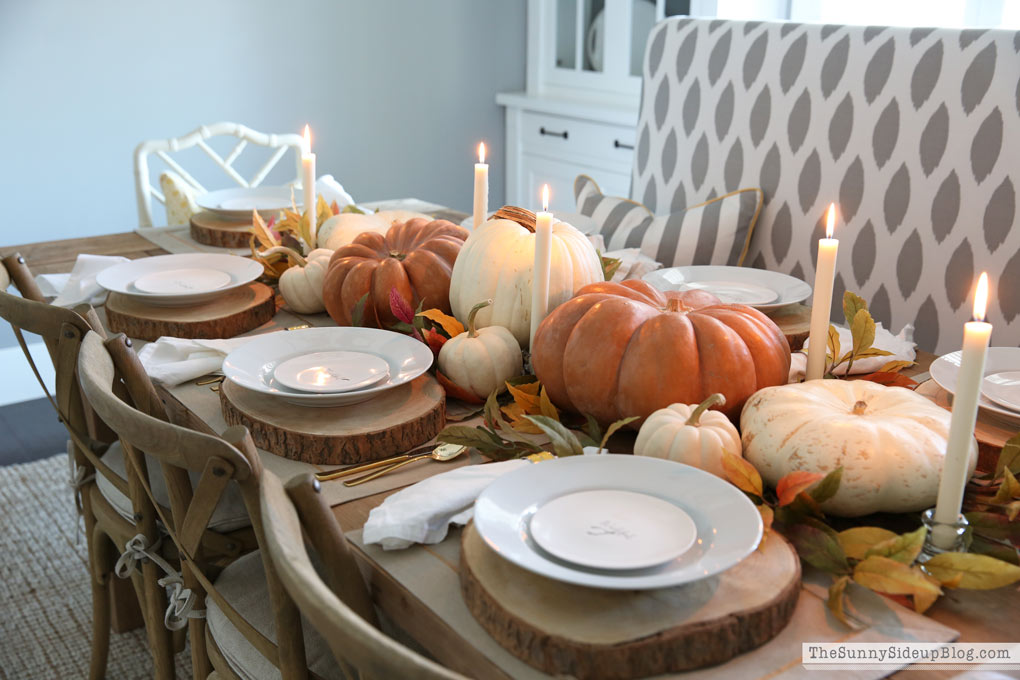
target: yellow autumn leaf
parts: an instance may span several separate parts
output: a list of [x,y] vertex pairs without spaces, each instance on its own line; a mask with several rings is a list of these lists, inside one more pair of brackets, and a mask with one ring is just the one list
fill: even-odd
[[894,360],[888,362],[879,369],[879,372],[897,372],[911,366],[915,365],[915,362],[902,360]]
[[839,532],[837,536],[841,547],[848,558],[863,560],[868,550],[881,542],[896,538],[896,534],[891,531],[877,527],[856,527]]
[[525,417],[526,414],[519,403],[514,402],[500,408],[501,411],[507,418],[512,429],[518,432],[532,434],[542,434],[542,430],[536,425]]
[[512,396],[515,403],[521,407],[523,413],[529,415],[541,415],[540,398],[539,393],[541,385],[538,381],[519,385],[512,385],[506,382],[508,390]]
[[957,587],[965,589],[988,590],[1005,586],[1020,581],[1020,566],[1015,565],[989,556],[971,553],[946,552],[934,556],[924,564],[925,569],[940,581],[947,582],[961,574],[960,582]]
[[913,601],[915,612],[922,614],[934,604],[940,595],[936,593],[922,592],[913,593]]
[[1004,504],[1015,498],[1020,498],[1020,484],[1009,468],[1003,468],[1003,481],[993,499],[993,503]]
[[560,419],[558,411],[549,398],[546,389],[543,385],[540,390],[539,403],[540,414],[551,418],[557,421],[560,421]]
[[916,530],[902,535],[897,535],[873,546],[865,553],[865,558],[874,555],[878,555],[889,558],[908,565],[912,564],[920,553],[928,530],[923,526]]
[[443,313],[441,310],[432,308],[418,313],[418,315],[428,319],[438,325],[452,338],[464,332],[465,328],[457,319],[450,315]]
[[908,565],[880,555],[872,555],[856,565],[854,569],[853,580],[861,585],[876,591],[889,594],[908,595],[920,594],[923,596],[932,594],[941,595],[941,588],[924,574],[919,567]]
[[281,244],[274,236],[262,218],[257,211],[253,210],[252,217],[252,232],[254,236],[254,240],[258,242],[263,248],[271,248]]
[[827,602],[827,607],[836,618],[847,627],[853,629],[855,628],[847,618],[844,606],[845,597],[844,596],[845,590],[850,581],[849,576],[841,576],[829,587]]
[[751,463],[734,453],[723,450],[721,461],[727,480],[743,491],[759,496],[763,496],[763,485],[760,475]]
[[763,503],[756,506],[761,516],[763,524],[763,532],[761,540],[758,547],[758,550],[762,550],[765,545],[771,529],[774,519],[774,512],[772,507]]

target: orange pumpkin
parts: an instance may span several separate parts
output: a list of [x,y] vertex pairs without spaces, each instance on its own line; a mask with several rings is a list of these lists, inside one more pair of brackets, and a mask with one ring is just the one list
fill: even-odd
[[331,257],[323,286],[323,298],[328,314],[340,325],[351,325],[353,312],[359,300],[367,294],[362,320],[363,325],[387,328],[397,322],[390,308],[390,293],[394,288],[412,310],[422,303],[425,309],[435,308],[450,313],[449,291],[452,268],[469,231],[448,221],[416,218],[393,224],[385,234],[366,232],[356,236],[352,243],[336,250]]
[[761,388],[787,383],[790,365],[790,349],[783,332],[763,313],[747,306],[723,304],[714,296],[703,291],[661,292],[642,281],[592,283],[580,289],[575,297],[556,308],[538,327],[532,350],[532,366],[554,404],[569,410],[590,415],[604,423],[630,416],[646,417],[656,410],[676,403],[697,404],[713,393],[722,393],[727,400],[721,410],[732,419],[738,417],[746,399]]

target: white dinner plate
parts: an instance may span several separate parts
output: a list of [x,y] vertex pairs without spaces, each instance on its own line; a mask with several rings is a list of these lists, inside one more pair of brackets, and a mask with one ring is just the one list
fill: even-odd
[[356,391],[375,384],[389,376],[389,364],[381,357],[363,352],[341,351],[328,351],[300,355],[279,363],[274,370],[274,378],[285,386],[298,391],[321,393],[335,393]]
[[1020,371],[1007,371],[988,375],[984,379],[982,385],[982,394],[994,402],[1015,412],[1020,417]]
[[267,219],[282,210],[292,208],[292,197],[299,211],[303,208],[303,192],[295,188],[293,195],[290,186],[265,186],[248,188],[242,187],[209,192],[196,197],[195,202],[199,207],[229,220],[245,221],[250,220],[252,211],[256,210]]
[[[137,259],[111,267],[100,272],[95,280],[99,285],[112,292],[120,293],[148,304],[160,306],[185,306],[203,303],[216,298],[229,291],[248,284],[261,276],[264,270],[261,264],[250,259],[234,255],[211,253],[182,253]],[[207,282],[221,280],[223,274],[229,279],[218,287],[210,289],[205,284],[191,290],[181,290],[172,284],[183,270],[190,270],[210,273]],[[174,292],[148,292],[165,285],[165,290]],[[159,278],[167,272],[171,273],[167,281]],[[135,286],[141,280],[142,286]]]
[[[961,360],[961,351],[956,351],[937,358],[930,367],[930,374],[937,384],[951,394],[955,393],[956,380]],[[984,376],[1010,371],[1020,371],[1020,348],[1012,347],[990,347],[987,351]],[[979,406],[982,411],[990,413],[1015,425],[1020,423],[1020,413],[996,404],[983,393],[979,399]]]
[[[553,214],[556,221],[566,222],[577,229],[584,234],[589,235],[598,233],[598,225],[592,218],[578,213],[574,213],[558,211],[554,211]],[[473,216],[470,215],[459,224],[470,231],[473,227]],[[490,212],[485,219],[491,219],[495,212]]]
[[[760,514],[748,498],[734,486],[715,476],[690,466],[662,459],[640,456],[607,454],[564,458],[523,466],[500,477],[481,493],[474,507],[475,526],[485,541],[503,557],[523,568],[548,578],[589,587],[620,590],[670,587],[710,577],[736,565],[758,546],[763,530]],[[544,549],[534,540],[529,525],[534,514],[545,504],[566,494],[592,490],[622,490],[652,496],[674,505],[689,515],[698,532],[694,544],[679,557],[660,565],[641,569],[615,570],[587,568],[561,559]]]
[[556,557],[582,566],[600,569],[638,569],[657,566],[678,558],[693,545],[697,537],[697,530],[690,516],[674,504],[651,495],[629,491],[600,489],[567,494],[554,499],[541,506],[531,519],[530,530],[533,538],[539,546]]
[[[648,273],[642,278],[660,291],[680,291],[698,288],[714,293],[724,302],[738,302],[765,311],[804,301],[812,295],[812,288],[806,283],[794,277],[776,272],[748,267],[702,265],[665,268]],[[769,301],[743,302],[739,297]]]
[[[385,330],[355,327],[323,327],[271,333],[258,336],[228,354],[223,363],[223,372],[227,379],[242,387],[278,398],[290,403],[303,406],[324,407],[348,405],[365,401],[408,382],[424,373],[432,364],[433,354],[425,344],[408,336]],[[277,365],[289,359],[321,351],[352,351],[374,355],[384,360],[389,368],[388,378],[374,385],[353,392],[321,394],[294,390],[280,383],[274,375]]]
[[228,273],[218,270],[190,268],[183,268],[155,272],[144,275],[135,280],[133,284],[136,289],[144,293],[160,295],[177,295],[195,293],[204,293],[218,290],[231,283],[231,277]]

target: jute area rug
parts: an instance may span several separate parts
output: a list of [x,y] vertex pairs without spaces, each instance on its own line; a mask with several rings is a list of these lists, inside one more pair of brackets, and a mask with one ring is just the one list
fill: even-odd
[[[67,484],[68,470],[66,453],[31,463],[0,467],[0,679],[85,678],[88,674],[91,644],[91,593],[87,568],[87,550],[70,488]],[[143,628],[123,634],[111,633],[107,678],[132,680],[152,677],[153,668]],[[190,659],[185,652],[177,656],[177,678],[192,678]]]

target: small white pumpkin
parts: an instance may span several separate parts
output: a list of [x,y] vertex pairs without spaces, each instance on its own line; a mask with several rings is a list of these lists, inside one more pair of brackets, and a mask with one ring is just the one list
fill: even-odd
[[496,389],[500,392],[506,389],[505,380],[523,373],[523,359],[520,345],[510,331],[500,326],[494,326],[476,329],[477,314],[480,310],[492,304],[492,299],[474,305],[467,319],[467,330],[444,343],[438,357],[438,367],[443,374],[459,386],[483,400]]
[[716,392],[697,405],[676,404],[654,411],[641,426],[634,447],[634,454],[666,459],[690,465],[726,479],[721,460],[724,451],[740,456],[742,447],[739,433],[728,417],[719,411],[709,410],[712,406],[725,405],[725,396]]
[[[832,515],[851,517],[878,512],[917,512],[935,505],[945,456],[951,413],[909,389],[881,385],[870,381],[829,379],[765,388],[754,394],[746,403],[740,416],[744,457],[754,465],[767,483],[773,486],[786,474],[800,470],[827,474],[841,465],[844,469],[839,491],[821,508]],[[967,473],[971,475],[977,463],[977,443],[972,437]]]
[[[499,326],[509,329],[523,348],[529,344],[532,294],[532,274],[536,238],[532,230],[511,219],[492,219],[480,225],[465,242],[454,265],[450,288],[451,309],[456,317],[463,321],[478,298],[493,298],[493,305],[482,312],[477,321],[480,327]],[[549,293],[549,312],[570,299],[580,287],[604,279],[601,262],[595,249],[586,236],[568,223],[555,221],[552,230]]]
[[374,232],[385,234],[394,221],[406,221],[418,217],[429,217],[425,214],[404,210],[387,210],[374,213],[340,213],[329,218],[319,227],[316,238],[319,247],[334,250],[349,244],[360,234],[364,232]]
[[323,285],[332,251],[321,248],[313,250],[306,256],[302,256],[291,248],[280,246],[263,251],[263,255],[281,252],[287,255],[295,264],[282,273],[279,279],[279,290],[289,308],[296,313],[312,314],[326,311],[323,299]]

